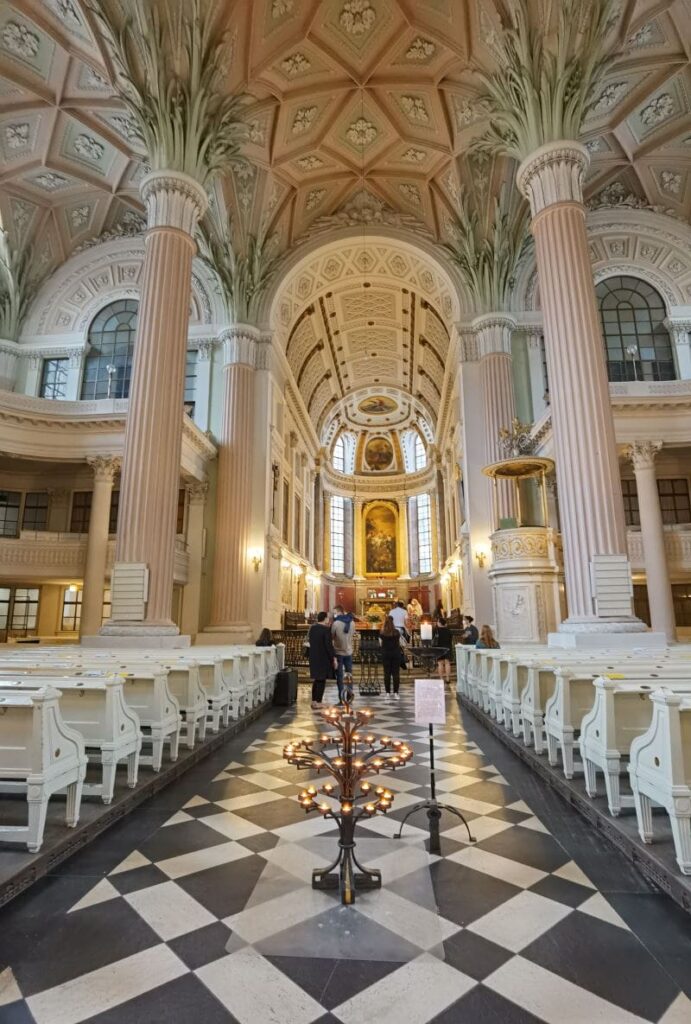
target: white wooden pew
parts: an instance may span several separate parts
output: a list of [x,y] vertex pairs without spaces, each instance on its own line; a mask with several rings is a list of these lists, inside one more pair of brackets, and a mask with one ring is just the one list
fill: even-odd
[[59,691],[49,686],[27,692],[18,692],[16,688],[0,689],[0,790],[11,792],[26,791],[28,807],[28,826],[0,826],[0,841],[25,843],[30,852],[37,852],[42,846],[49,798],[57,792],[66,789],[66,826],[74,828],[78,822],[87,761],[82,737],[62,720],[59,708]]
[[663,688],[651,693],[652,719],[649,729],[631,742],[629,774],[634,799],[639,833],[644,843],[653,842],[653,825],[652,804],[660,805],[665,808],[670,820],[677,862],[682,873],[691,876],[691,693],[682,693]]
[[[161,770],[164,746],[169,743],[171,761],[175,762],[178,756],[181,722],[179,705],[168,686],[168,671],[153,664],[145,664],[135,668],[121,665],[109,672],[107,666],[112,664],[112,659],[96,661],[92,659],[85,666],[83,662],[69,670],[75,677],[96,678],[115,675],[123,680],[125,701],[138,716],[142,733],[143,744],[152,746],[152,754],[140,754],[139,765],[151,766],[156,773]],[[60,678],[68,670],[66,666],[41,664],[34,658],[30,663],[14,661],[14,672],[29,675],[39,674],[53,678],[57,686]],[[5,661],[0,663],[0,672],[9,670]]]
[[633,796],[622,795],[620,789],[622,758],[628,756],[632,741],[646,731],[651,724],[653,705],[648,699],[653,690],[664,687],[678,693],[691,693],[691,683],[667,676],[646,681],[597,677],[593,684],[595,697],[592,708],[582,720],[580,742],[580,751],[584,769],[586,791],[591,798],[597,795],[597,770],[603,771],[609,810],[613,816],[618,816],[623,807],[633,807]]
[[113,798],[117,766],[121,761],[126,761],[128,787],[135,788],[137,781],[142,737],[138,716],[125,702],[123,680],[118,678],[54,677],[33,675],[12,679],[0,678],[0,688],[16,687],[18,691],[27,692],[49,685],[59,686],[59,705],[61,716],[68,726],[74,729],[82,736],[88,758],[99,761],[103,780],[98,784],[84,782],[83,795],[99,795],[105,804],[110,804]]

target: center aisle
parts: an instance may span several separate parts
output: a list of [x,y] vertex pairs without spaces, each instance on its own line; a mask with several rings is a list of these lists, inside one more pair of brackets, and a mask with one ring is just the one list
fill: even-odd
[[[24,895],[0,913],[0,1021],[4,1024],[175,1024],[197,1020],[202,1024],[327,1024],[528,1024],[539,1020],[555,1024],[681,1023],[690,1019],[691,969],[688,918],[638,876],[614,850],[605,848],[576,813],[537,790],[534,778],[448,698],[448,726],[437,729],[439,796],[465,814],[478,841],[473,847],[455,816],[442,817],[444,857],[428,859],[439,919],[414,897],[425,835],[422,815],[405,827],[409,837],[382,861],[383,889],[356,904],[365,946],[376,944],[376,958],[338,959],[328,955],[336,913],[346,929],[353,910],[339,908],[333,896],[306,889],[316,836],[332,835],[332,823],[303,813],[295,798],[307,776],[282,761],[282,745],[298,731],[308,735],[317,720],[305,696],[296,709],[272,712]],[[409,740],[415,752],[413,764],[385,780],[397,796],[390,816],[367,822],[362,837],[391,837],[410,805],[427,796],[428,764],[427,732],[414,724],[412,689],[405,688],[398,703],[379,698],[366,701],[376,712],[374,731]],[[274,887],[266,877],[278,868],[295,879],[294,887]],[[620,880],[603,895],[595,881],[606,876]],[[532,792],[542,815],[541,821],[524,800]],[[491,750],[505,774],[500,774],[483,751]],[[437,929],[443,948],[426,938]],[[559,840],[545,826],[552,815]],[[321,946],[326,956],[303,955]]]

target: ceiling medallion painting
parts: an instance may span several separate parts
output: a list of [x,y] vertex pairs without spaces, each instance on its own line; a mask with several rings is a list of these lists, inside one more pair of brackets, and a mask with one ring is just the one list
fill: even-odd
[[398,408],[398,404],[394,399],[384,396],[370,396],[362,401],[358,407],[359,411],[366,415],[384,415],[396,412]]
[[385,437],[374,437],[369,440],[366,445],[364,455],[364,461],[367,468],[372,471],[382,471],[391,467],[394,459],[394,454],[392,445],[389,439]]

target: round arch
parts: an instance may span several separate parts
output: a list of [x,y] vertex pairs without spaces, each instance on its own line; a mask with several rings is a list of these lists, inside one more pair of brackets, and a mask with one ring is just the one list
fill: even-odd
[[[472,301],[454,269],[436,244],[409,231],[391,228],[363,232],[362,228],[349,227],[329,234],[326,239],[321,235],[308,239],[293,251],[264,297],[260,311],[260,322],[281,333],[289,329],[292,321],[302,308],[314,301],[345,274],[355,277],[387,278],[416,289],[426,300],[435,305],[447,323],[449,329],[462,318],[472,315]],[[363,255],[371,260],[371,265],[364,262]]]
[[[20,343],[58,335],[62,337],[70,334],[75,342],[86,342],[90,323],[102,308],[116,300],[139,298],[144,257],[144,236],[129,236],[96,244],[70,258],[43,283],[32,303],[21,334]],[[206,328],[214,333],[225,324],[226,318],[219,293],[209,272],[198,260],[194,262],[192,282],[190,328]]]

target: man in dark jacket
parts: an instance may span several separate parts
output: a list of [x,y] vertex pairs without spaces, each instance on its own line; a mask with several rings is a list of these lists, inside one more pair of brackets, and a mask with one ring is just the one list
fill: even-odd
[[332,677],[337,666],[336,653],[332,641],[331,630],[326,612],[320,612],[317,616],[317,622],[310,627],[308,634],[310,675],[313,681],[312,690],[312,709],[321,709],[327,679]]

